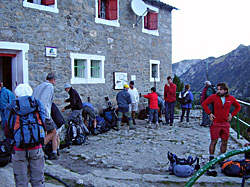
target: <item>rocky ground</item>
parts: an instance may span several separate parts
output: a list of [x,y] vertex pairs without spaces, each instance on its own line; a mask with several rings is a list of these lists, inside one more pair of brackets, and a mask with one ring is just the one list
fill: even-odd
[[[184,186],[189,178],[179,178],[169,174],[168,169],[169,165],[167,156],[168,150],[178,156],[187,158],[190,154],[193,157],[199,156],[201,166],[207,162],[208,156],[208,148],[210,140],[209,128],[199,126],[200,122],[200,110],[193,110],[191,113],[191,122],[188,124],[182,124],[178,123],[179,119],[176,119],[173,127],[162,125],[158,128],[147,128],[147,121],[141,120],[137,120],[136,130],[130,130],[125,124],[119,132],[113,130],[97,136],[89,136],[85,144],[80,146],[72,146],[68,149],[61,150],[61,154],[60,159],[53,161],[46,161],[46,172],[56,176],[68,183],[71,186],[137,186],[141,186],[145,187],[154,186]],[[241,178],[225,177],[220,171],[219,165],[215,167],[218,172],[218,177],[203,176],[196,182],[194,186],[240,186]],[[1,177],[7,184],[12,184],[6,186],[13,186],[13,181],[11,163],[7,166],[0,169]],[[234,140],[236,136],[232,130],[232,136],[230,137],[228,150],[238,149],[242,145]],[[47,186],[58,186],[63,185],[47,176]],[[238,158],[243,156],[236,156]],[[217,151],[219,150],[218,144]]]

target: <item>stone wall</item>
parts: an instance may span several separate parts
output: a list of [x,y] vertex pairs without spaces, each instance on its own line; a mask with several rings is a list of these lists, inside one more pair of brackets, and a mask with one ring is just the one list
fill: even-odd
[[[104,97],[107,96],[114,98],[118,91],[113,89],[113,72],[117,71],[128,72],[129,82],[131,75],[136,75],[135,85],[140,92],[149,92],[154,83],[149,81],[149,76],[150,60],[160,60],[160,82],[157,82],[157,90],[162,93],[167,76],[171,75],[172,61],[171,55],[172,51],[171,14],[168,10],[159,8],[159,14],[158,18],[159,26],[159,37],[142,32],[142,26],[140,21],[134,29],[132,25],[136,22],[136,16],[133,12],[130,6],[130,0],[119,0],[120,9],[119,16],[120,27],[116,27],[95,23],[95,0],[58,0],[58,4],[59,14],[30,8],[23,7],[22,0],[0,0],[0,10],[1,19],[0,26],[0,41],[28,43],[30,47],[28,56],[29,62],[29,83],[33,88],[43,82],[48,72],[55,72],[57,76],[57,83],[55,87],[55,95],[54,100],[59,106],[63,106],[63,102],[67,95],[63,88],[64,83],[69,82],[71,77],[71,66],[70,53],[76,53],[100,55],[105,56],[105,84],[77,84],[72,86],[80,93],[83,102],[87,102],[87,97],[90,97],[91,102],[94,106],[99,108],[103,106],[105,102]],[[45,57],[45,46],[50,46],[57,47],[58,54],[57,58]]]

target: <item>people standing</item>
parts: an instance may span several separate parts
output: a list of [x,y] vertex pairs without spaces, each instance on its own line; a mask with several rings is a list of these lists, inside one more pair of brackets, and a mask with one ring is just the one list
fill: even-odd
[[[15,93],[17,97],[11,104],[6,107],[6,113],[9,120],[7,126],[8,126],[6,134],[6,137],[9,137],[13,140],[14,144],[12,155],[12,160],[14,177],[15,183],[17,187],[29,187],[28,183],[30,182],[32,187],[45,187],[45,181],[44,174],[45,164],[44,155],[41,143],[44,139],[45,134],[44,130],[45,116],[45,109],[39,100],[35,99],[31,97],[32,93],[32,88],[27,84],[20,84],[15,88]],[[27,125],[35,127],[30,129],[26,128]],[[38,128],[40,133],[35,133]],[[25,138],[21,138],[23,135]]]
[[153,126],[152,125],[153,118],[155,118],[156,123],[156,127],[158,127],[159,123],[158,122],[158,96],[156,92],[156,88],[154,87],[151,88],[151,93],[147,94],[148,95],[143,95],[143,97],[149,99],[149,127]]
[[[215,94],[216,93],[215,86],[210,83],[212,82],[208,81],[205,81],[205,86],[202,91],[201,100],[201,105],[203,101],[207,98],[213,94]],[[211,121],[210,123],[209,117],[204,110],[203,108],[202,115],[202,121],[201,126],[207,127],[205,126],[210,126]],[[213,110],[213,105],[211,105],[213,104],[209,105],[209,108],[212,112]]]
[[[226,152],[227,150],[227,145],[229,137],[230,122],[233,116],[235,116],[240,110],[241,106],[233,96],[229,95],[229,90],[227,84],[223,83],[219,83],[218,85],[217,83],[217,93],[212,95],[209,97],[204,101],[203,100],[202,106],[207,114],[209,115],[209,119],[213,122],[211,127],[210,128],[211,142],[209,147],[210,159],[211,161],[214,157],[214,154],[216,145],[219,138],[221,138],[222,142],[220,149],[221,154]],[[209,108],[209,104],[213,104],[214,108],[214,112],[212,112]],[[235,107],[231,114],[230,112],[230,108],[232,104]]]
[[174,112],[175,108],[176,94],[176,86],[173,82],[171,76],[168,76],[167,79],[168,83],[164,85],[164,91],[165,109],[165,115],[166,125],[170,124],[170,126],[172,126],[174,121]]
[[183,122],[183,119],[186,112],[186,121],[188,124],[189,120],[189,116],[191,108],[192,108],[193,96],[192,92],[190,90],[190,85],[189,84],[185,85],[185,90],[181,92],[180,91],[179,98],[181,98],[181,106],[182,112],[180,122]]
[[134,81],[130,81],[128,93],[130,94],[131,98],[131,104],[129,106],[129,111],[131,112],[133,121],[133,124],[136,125],[135,119],[135,115],[138,110],[139,96],[138,91],[134,86]]
[[133,125],[132,120],[131,114],[129,110],[129,104],[131,104],[131,97],[129,93],[128,92],[129,87],[126,83],[123,87],[125,88],[117,94],[116,99],[118,106],[118,111],[117,126],[117,130],[119,131],[121,127],[121,122],[123,115],[127,116],[128,117],[129,127],[131,130],[134,129],[135,129]]
[[5,127],[6,122],[7,124],[7,119],[5,114],[5,110],[6,106],[12,102],[15,98],[15,97],[14,93],[5,87],[2,86],[2,82],[0,80],[0,111],[2,122],[2,127],[4,131]]
[[53,150],[51,155],[49,155],[49,159],[52,160],[56,160],[58,157],[57,153],[59,149],[59,145],[57,145],[57,139],[56,125],[52,119],[51,116],[51,111],[53,98],[54,92],[54,86],[56,82],[56,77],[54,73],[49,73],[46,78],[46,81],[42,83],[35,88],[33,93],[33,97],[40,100],[43,104],[45,108],[45,126],[47,133],[44,143],[45,145],[52,141],[52,150]]

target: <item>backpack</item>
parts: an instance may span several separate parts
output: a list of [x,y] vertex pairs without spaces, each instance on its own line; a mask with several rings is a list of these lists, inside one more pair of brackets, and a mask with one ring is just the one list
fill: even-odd
[[206,98],[207,98],[212,95],[216,93],[216,89],[215,86],[212,85],[208,87],[206,93]]
[[147,119],[147,110],[145,109],[141,109],[143,110],[140,110],[138,115],[138,119],[142,120]]
[[62,114],[58,108],[55,103],[52,103],[51,110],[51,117],[56,125],[57,125],[57,128],[60,128],[64,123],[65,125],[65,121],[63,116],[62,115]]
[[70,119],[68,129],[67,127],[66,134],[66,142],[69,142],[73,144],[74,145],[80,145],[84,143],[85,143],[86,139],[86,134],[84,128],[83,128],[81,123],[78,119],[77,116],[76,118]]
[[11,139],[6,139],[0,142],[0,167],[4,167],[10,162],[11,158],[11,152],[12,148]]
[[44,122],[43,124],[42,120],[40,103],[41,102],[30,96],[23,96],[25,97],[16,98],[11,105],[11,110],[8,121],[8,125],[11,138],[16,146],[16,147],[24,149],[31,148],[38,146],[44,143],[45,133],[44,126]]
[[99,132],[103,133],[108,131],[112,128],[111,127],[108,123],[106,123],[105,119],[99,116],[96,116],[96,120],[97,122],[96,127]]
[[103,112],[104,118],[108,124],[111,128],[115,127],[117,122],[117,116],[115,112],[115,108],[109,107],[103,110]]
[[250,160],[248,159],[244,159],[242,160],[234,160],[236,161],[231,160],[227,160],[223,161],[222,166],[221,164],[221,169],[223,173],[227,176],[237,177],[241,177],[245,175],[250,173]]
[[190,103],[189,94],[189,92],[188,91],[184,91],[182,92],[181,92],[179,96],[179,100],[182,105],[186,105],[186,104]]
[[[194,174],[195,168],[199,168],[198,165],[199,165],[197,157],[194,160],[190,155],[187,159],[183,158],[178,158],[177,155],[173,154],[169,152],[168,153],[168,158],[170,162],[170,165],[168,170],[173,174],[179,177],[188,177]],[[197,161],[197,164],[194,168],[193,164]]]

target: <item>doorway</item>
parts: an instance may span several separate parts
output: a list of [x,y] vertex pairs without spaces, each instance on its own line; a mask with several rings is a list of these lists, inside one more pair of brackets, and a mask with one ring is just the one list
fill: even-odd
[[1,53],[0,55],[0,80],[3,84],[3,86],[12,91],[12,67],[11,69],[12,65],[11,63],[12,61],[12,57],[5,56],[1,56]]

